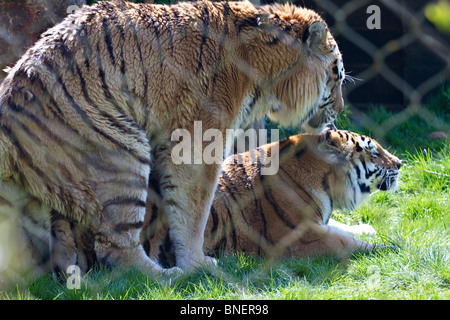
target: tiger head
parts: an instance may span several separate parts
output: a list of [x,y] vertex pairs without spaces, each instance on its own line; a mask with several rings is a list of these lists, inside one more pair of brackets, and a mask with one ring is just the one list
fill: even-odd
[[298,126],[307,123],[307,131],[313,133],[322,131],[326,124],[333,122],[339,113],[343,111],[344,105],[342,94],[342,81],[346,78],[341,54],[334,38],[330,32],[324,20],[315,12],[307,9],[286,5],[272,5],[270,11],[276,23],[281,25],[284,31],[283,35],[278,34],[279,42],[286,46],[277,54],[285,61],[290,61],[289,67],[271,82],[274,99],[270,101],[272,107],[268,115],[273,120],[284,126]]
[[355,208],[365,200],[371,194],[379,190],[384,191],[396,189],[401,165],[401,160],[387,151],[375,140],[366,136],[351,132],[342,130],[330,130],[325,131],[318,136],[317,150],[320,157],[332,167],[342,181],[336,181],[336,183],[341,185],[336,188],[341,190],[341,195],[333,197],[335,200],[346,199],[346,201],[339,206],[347,208]]

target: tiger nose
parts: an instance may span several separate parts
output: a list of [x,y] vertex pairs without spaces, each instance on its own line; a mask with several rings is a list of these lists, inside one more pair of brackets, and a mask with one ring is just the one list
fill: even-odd
[[401,168],[402,162],[400,159],[398,162],[397,161],[395,165],[397,169],[398,170]]

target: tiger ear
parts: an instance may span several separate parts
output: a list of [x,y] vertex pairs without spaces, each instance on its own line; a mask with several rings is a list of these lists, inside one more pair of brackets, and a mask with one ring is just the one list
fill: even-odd
[[340,151],[338,148],[333,145],[330,144],[326,141],[323,142],[318,144],[318,150],[321,152],[331,154],[329,153],[336,154],[340,152]]
[[319,157],[329,164],[334,165],[340,165],[346,162],[346,158],[347,154],[345,151],[341,150],[335,146],[326,142],[324,142],[319,144],[317,148],[319,152]]
[[315,21],[309,26],[308,30],[307,45],[311,50],[318,51],[323,51],[323,49],[326,45],[327,29],[324,23],[320,21]]
[[321,134],[318,141],[317,150],[319,151],[320,157],[324,159],[327,163],[332,164],[339,164],[346,160],[346,152],[337,147],[334,143],[330,138],[330,131],[328,130]]

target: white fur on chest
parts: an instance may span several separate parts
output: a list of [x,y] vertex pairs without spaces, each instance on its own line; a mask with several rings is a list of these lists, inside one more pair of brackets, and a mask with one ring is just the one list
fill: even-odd
[[310,192],[320,209],[322,213],[322,222],[323,224],[327,224],[330,217],[332,213],[332,204],[331,200],[327,194],[326,192],[320,191],[310,190]]

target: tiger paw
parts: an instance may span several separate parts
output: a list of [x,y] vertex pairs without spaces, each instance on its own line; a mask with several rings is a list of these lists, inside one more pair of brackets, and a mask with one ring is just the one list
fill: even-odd
[[214,258],[209,256],[205,256],[204,264],[209,267],[217,267],[218,263],[217,259]]
[[376,235],[376,231],[371,225],[367,224],[358,224],[360,225],[355,225],[350,227],[350,232],[355,235],[360,235],[364,234],[374,236],[372,235]]
[[177,267],[171,267],[173,268],[165,269],[163,270],[163,274],[167,276],[178,276],[184,274],[184,272],[181,268]]
[[188,265],[184,265],[180,266],[182,267],[184,271],[194,271],[195,269],[202,268],[207,268],[211,267],[213,268],[217,266],[217,261],[214,257],[204,256],[195,260],[191,260],[189,264]]

